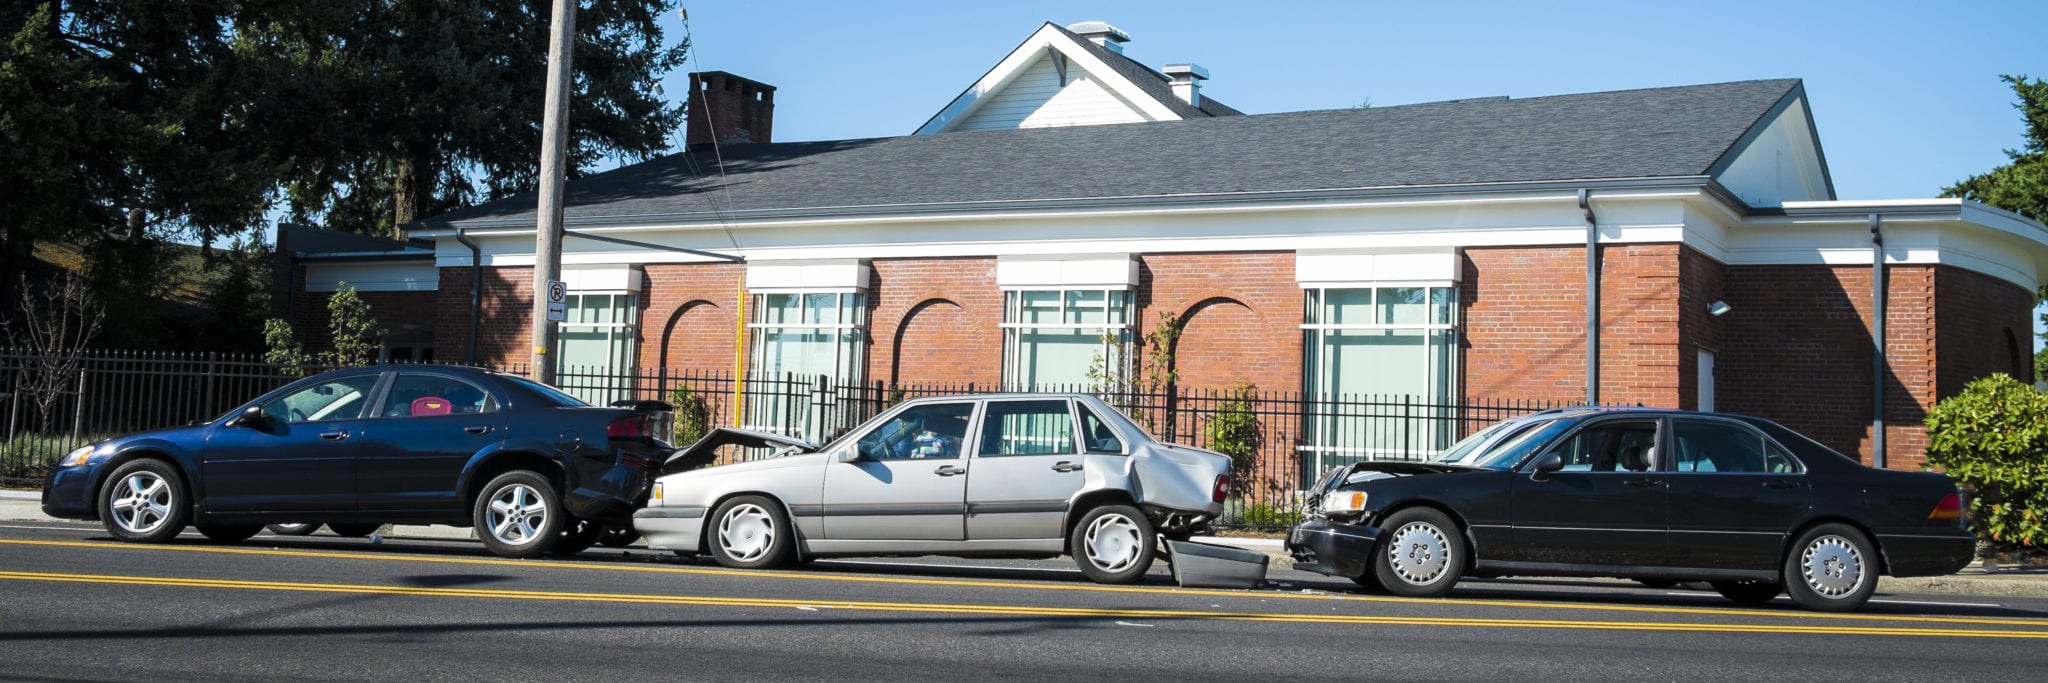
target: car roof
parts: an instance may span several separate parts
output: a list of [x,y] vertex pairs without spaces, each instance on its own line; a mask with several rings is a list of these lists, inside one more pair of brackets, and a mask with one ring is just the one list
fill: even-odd
[[1521,416],[1515,419],[1558,418],[1577,419],[1608,415],[1623,415],[1628,414],[1657,417],[1666,416],[1693,416],[1716,417],[1746,421],[1754,421],[1763,419],[1748,415],[1724,412],[1687,410],[1683,409],[1639,406],[1560,406]]

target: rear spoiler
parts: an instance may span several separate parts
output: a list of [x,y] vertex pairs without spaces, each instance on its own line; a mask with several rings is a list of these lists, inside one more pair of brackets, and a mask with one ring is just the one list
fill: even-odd
[[696,469],[710,463],[719,448],[730,445],[759,448],[795,449],[799,453],[815,452],[819,447],[793,437],[757,431],[729,428],[720,428],[712,431],[692,444],[676,449],[669,458],[661,464],[660,474],[669,474]]

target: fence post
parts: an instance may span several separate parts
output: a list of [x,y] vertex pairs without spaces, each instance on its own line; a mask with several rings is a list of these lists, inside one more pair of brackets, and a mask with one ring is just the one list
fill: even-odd
[[207,355],[207,370],[203,393],[203,403],[197,419],[202,419],[214,413],[215,387],[217,376],[217,352],[209,351]]
[[1401,438],[1402,442],[1404,459],[1420,459],[1413,456],[1412,425],[1413,420],[1412,411],[1412,395],[1403,394],[1403,414]]
[[1178,399],[1177,384],[1170,382],[1165,385],[1165,404],[1162,411],[1166,424],[1167,441],[1178,441]]

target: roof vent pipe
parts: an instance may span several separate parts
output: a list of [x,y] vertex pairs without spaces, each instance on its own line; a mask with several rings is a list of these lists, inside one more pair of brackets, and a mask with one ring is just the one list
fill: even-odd
[[1173,64],[1164,66],[1163,71],[1170,79],[1172,91],[1180,99],[1195,107],[1200,107],[1200,82],[1209,78],[1208,71],[1199,65],[1193,64]]
[[1097,21],[1088,21],[1067,25],[1068,30],[1093,43],[1111,51],[1121,54],[1123,50],[1122,44],[1131,41],[1130,35],[1105,22]]

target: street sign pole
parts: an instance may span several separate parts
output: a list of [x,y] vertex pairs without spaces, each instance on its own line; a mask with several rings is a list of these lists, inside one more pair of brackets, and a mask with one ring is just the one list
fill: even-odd
[[571,55],[575,30],[576,0],[553,0],[541,157],[540,161],[532,322],[532,379],[547,384],[554,383],[556,364],[550,355],[555,346],[556,324],[550,317],[551,291],[559,288],[563,210],[564,165],[568,140],[568,110],[571,82]]

